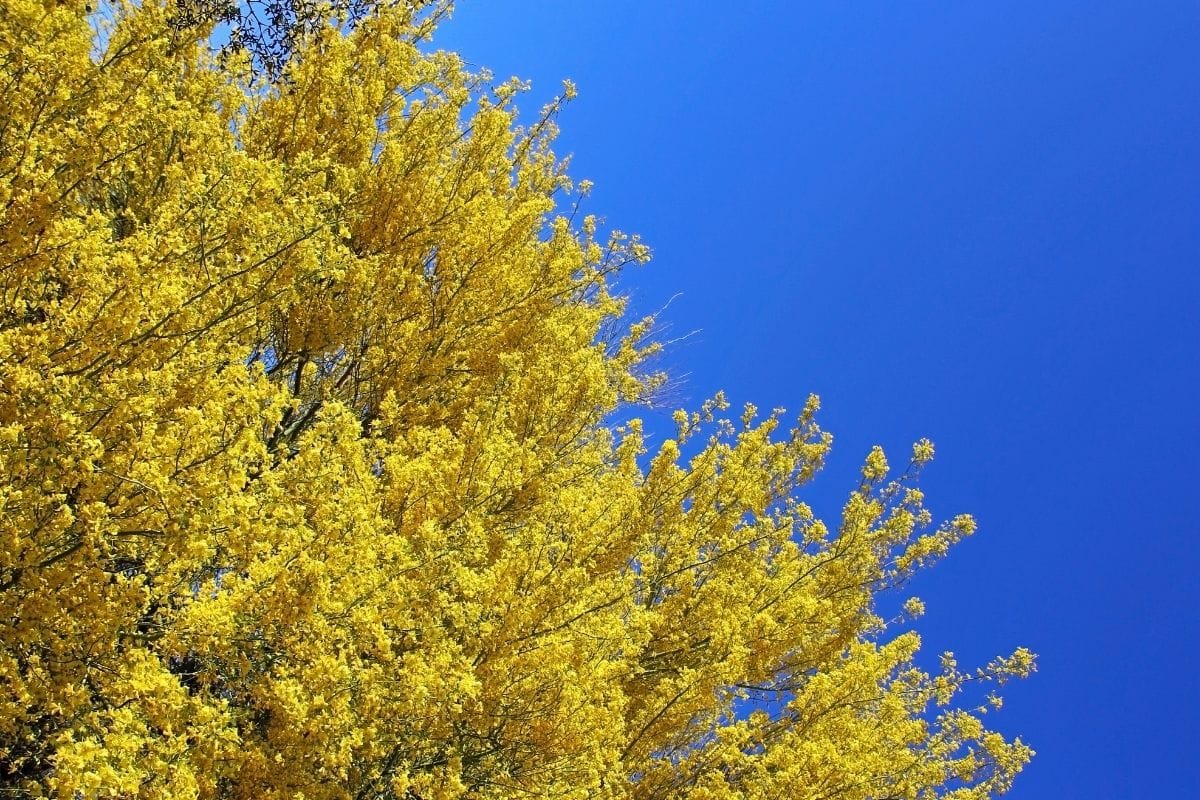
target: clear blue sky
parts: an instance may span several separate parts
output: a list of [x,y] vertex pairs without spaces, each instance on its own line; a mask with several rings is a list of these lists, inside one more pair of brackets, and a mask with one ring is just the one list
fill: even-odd
[[723,387],[734,401],[798,409],[808,392],[820,393],[836,453],[810,495],[819,509],[834,517],[866,451],[877,442],[901,457],[915,438],[929,435],[940,454],[923,480],[935,514],[973,512],[982,531],[914,585],[930,608],[920,627],[930,654],[952,648],[969,664],[1025,644],[1040,653],[1040,673],[1008,690],[1006,708],[990,721],[1006,733],[1019,733],[1039,752],[1010,798],[1200,798],[1198,530],[1200,307],[1200,7],[1195,2],[795,3],[574,2],[464,0],[435,42],[495,71],[532,79],[531,114],[570,76],[581,92],[562,120],[561,149],[574,153],[573,175],[597,182],[589,208],[621,229],[641,232],[657,260],[623,279],[638,309],[652,311],[682,291],[665,315],[675,334],[701,332],[669,352],[664,365],[687,378],[681,396],[693,405]]

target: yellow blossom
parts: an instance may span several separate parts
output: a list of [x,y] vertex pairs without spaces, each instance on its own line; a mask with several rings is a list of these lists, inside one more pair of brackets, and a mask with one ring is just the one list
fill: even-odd
[[[952,705],[966,681],[1007,681],[1036,667],[1025,649],[968,673],[949,656],[932,676],[914,665],[920,638],[881,621],[879,594],[945,554],[976,526],[965,514],[935,528],[910,472],[890,483],[883,449],[873,448],[838,521],[822,522],[800,498],[831,450],[812,396],[793,419],[747,406],[740,425],[725,419],[725,395],[673,416],[677,437],[659,442],[629,411],[663,384],[646,366],[657,350],[654,316],[631,324],[612,283],[624,265],[651,257],[642,241],[561,211],[555,197],[569,182],[553,146],[556,105],[522,128],[511,100],[525,85],[468,71],[462,58],[422,47],[446,2],[378,3],[359,21],[305,28],[279,74],[255,74],[250,57],[212,54],[205,29],[173,15],[202,6],[158,0],[112,2],[102,36],[84,0],[7,0],[0,11],[0,269],[0,764],[0,784],[16,797],[99,798],[560,798],[726,800],[813,796],[983,798],[1006,788],[1033,752]],[[922,439],[912,458],[923,465],[934,452]]]

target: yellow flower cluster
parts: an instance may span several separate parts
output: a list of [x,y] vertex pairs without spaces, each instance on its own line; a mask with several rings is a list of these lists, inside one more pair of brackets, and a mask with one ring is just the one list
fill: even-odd
[[[873,450],[839,525],[826,527],[796,495],[823,463],[831,439],[816,426],[814,397],[787,431],[779,413],[722,422],[723,397],[677,417],[679,436],[649,453],[639,422],[612,427],[613,411],[649,396],[662,379],[646,370],[653,319],[621,330],[622,303],[607,287],[616,270],[650,256],[641,241],[557,216],[555,196],[570,185],[552,148],[557,102],[527,129],[516,125],[517,82],[491,90],[454,55],[418,50],[419,4],[382,4],[355,28],[329,26],[300,43],[284,74],[272,82],[210,54],[203,32],[172,27],[166,1],[116,2],[101,36],[83,0],[7,0],[0,8],[0,694],[0,789],[13,796],[73,798],[637,798],[982,798],[1006,788],[1031,754],[948,704],[965,681],[1028,674],[1034,663],[1025,650],[973,674],[915,668],[916,634],[887,632],[874,599],[974,529],[968,517],[934,529],[910,474],[888,484],[884,452]],[[933,456],[925,441],[913,450],[917,466]]]

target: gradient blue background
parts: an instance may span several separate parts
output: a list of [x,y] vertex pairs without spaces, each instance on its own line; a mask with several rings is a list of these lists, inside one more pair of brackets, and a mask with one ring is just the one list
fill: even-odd
[[503,77],[515,74],[534,81],[522,108],[531,115],[570,76],[581,91],[562,119],[561,151],[574,153],[573,175],[598,185],[587,207],[621,229],[640,232],[656,252],[655,262],[622,279],[636,309],[651,312],[682,291],[664,315],[673,336],[700,331],[667,353],[663,365],[685,379],[678,399],[692,406],[724,387],[733,401],[798,409],[809,391],[823,396],[822,422],[835,436],[835,455],[808,497],[833,519],[870,445],[881,443],[901,461],[920,435],[935,440],[939,456],[922,480],[936,515],[973,511],[982,531],[913,585],[930,609],[918,626],[930,655],[952,647],[968,665],[1024,644],[1041,654],[1037,676],[1008,688],[1006,708],[988,719],[1006,733],[1019,733],[1039,752],[1010,798],[1200,798],[1197,608],[1200,343],[1200,147],[1200,5],[1194,2],[796,3],[570,2],[464,0],[434,42]]

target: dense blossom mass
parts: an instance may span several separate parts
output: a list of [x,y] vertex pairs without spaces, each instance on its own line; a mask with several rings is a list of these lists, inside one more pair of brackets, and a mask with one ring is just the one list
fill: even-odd
[[934,524],[914,480],[934,451],[923,441],[899,471],[873,450],[836,526],[818,521],[796,492],[820,467],[832,440],[816,426],[814,397],[793,422],[750,409],[726,421],[722,398],[676,416],[677,434],[654,445],[628,411],[654,392],[652,320],[627,325],[611,279],[624,265],[648,259],[644,244],[571,212],[580,197],[551,148],[559,100],[521,128],[512,102],[523,87],[467,71],[459,57],[417,45],[430,23],[428,3],[383,3],[352,25],[319,25],[302,35],[277,75],[230,51],[214,54],[207,27],[174,24],[175,3],[128,1],[98,14],[81,0],[5,0],[0,11],[0,794],[68,798],[690,798],[980,798],[1005,790],[1031,753],[954,703],[962,685],[1027,674],[1033,657],[1024,649],[977,670],[916,668],[915,599],[889,622],[876,600],[974,529],[969,516]]

